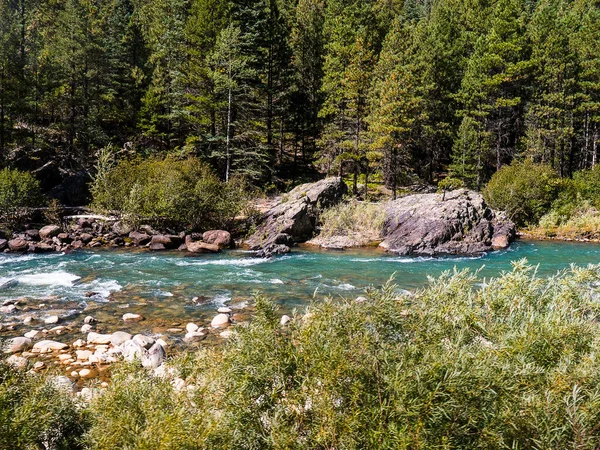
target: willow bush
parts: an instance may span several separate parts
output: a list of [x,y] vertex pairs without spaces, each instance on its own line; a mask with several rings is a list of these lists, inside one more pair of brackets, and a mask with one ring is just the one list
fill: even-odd
[[[247,325],[238,325],[228,343],[201,349],[169,363],[180,379],[173,383],[127,365],[117,372],[108,390],[84,410],[91,421],[81,439],[91,449],[426,449],[595,449],[600,441],[600,329],[600,267],[572,268],[548,279],[537,277],[535,268],[521,261],[514,263],[513,270],[493,279],[483,280],[469,270],[445,273],[421,291],[402,295],[392,283],[379,290],[369,290],[365,298],[353,300],[327,299],[314,303],[283,328],[279,323],[280,314],[273,303],[258,296],[255,316]],[[5,405],[5,418],[20,408],[18,401]]]
[[26,216],[29,208],[43,205],[43,197],[40,190],[39,182],[30,173],[6,168],[0,171],[0,224],[4,223],[10,227],[18,226]]
[[117,165],[107,161],[100,167],[91,188],[94,208],[103,211],[118,211],[128,220],[134,224],[143,220],[169,226],[183,226],[193,229],[230,228],[238,215],[246,210],[253,191],[242,178],[234,178],[228,184],[218,179],[209,166],[198,159],[192,157],[184,159],[169,156],[165,158],[156,158],[121,160]]

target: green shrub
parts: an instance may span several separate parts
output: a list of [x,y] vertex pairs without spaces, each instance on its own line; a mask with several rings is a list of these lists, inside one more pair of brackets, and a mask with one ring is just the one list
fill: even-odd
[[483,192],[486,202],[493,208],[505,211],[512,220],[519,226],[536,223],[549,209],[561,190],[563,183],[556,172],[549,165],[537,164],[527,160],[523,162],[515,162],[508,166],[503,167],[493,175]]
[[235,219],[247,206],[252,190],[243,179],[234,179],[227,183],[220,181],[207,165],[194,157],[182,160],[171,157],[163,158],[124,160],[115,166],[104,166],[99,170],[92,187],[93,205],[96,209],[114,211],[119,211],[130,221],[134,223],[143,219],[170,226],[185,226],[192,229],[227,228],[231,226]]
[[438,183],[438,193],[446,191],[450,191],[466,187],[464,181],[460,179],[451,177],[446,177]]
[[5,168],[0,171],[0,222],[6,223],[10,226],[14,226],[18,224],[23,220],[27,213],[27,208],[41,206],[42,202],[42,196],[40,190],[39,183],[29,172],[22,172]]
[[54,449],[75,450],[83,447],[81,439],[88,425],[87,416],[84,411],[80,410],[71,395],[48,380],[44,380],[41,376],[20,372],[0,361],[0,449]]
[[324,237],[357,235],[362,235],[377,239],[381,236],[385,214],[383,204],[379,203],[360,202],[355,200],[352,200],[346,203],[341,203],[325,210],[321,214],[319,218],[321,225],[320,236]]

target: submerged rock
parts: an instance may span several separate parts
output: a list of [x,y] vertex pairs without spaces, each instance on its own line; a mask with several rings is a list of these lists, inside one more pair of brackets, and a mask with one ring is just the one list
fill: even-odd
[[276,204],[265,213],[257,230],[246,242],[250,249],[260,251],[259,255],[267,257],[288,252],[290,247],[296,243],[306,242],[315,232],[319,210],[337,204],[347,192],[347,186],[341,179],[336,177],[298,186],[287,194],[276,199]]
[[380,246],[391,252],[403,255],[431,255],[450,254],[471,255],[505,247],[515,238],[515,226],[504,214],[494,211],[487,206],[481,194],[464,189],[460,189],[444,194],[420,194],[407,196],[391,202],[387,205],[383,233],[384,238]]

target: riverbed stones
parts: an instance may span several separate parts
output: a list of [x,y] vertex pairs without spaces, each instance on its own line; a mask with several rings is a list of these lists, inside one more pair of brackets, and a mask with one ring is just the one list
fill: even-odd
[[220,306],[217,310],[218,313],[227,314],[231,313],[232,312],[231,308],[223,306],[221,308]]
[[116,346],[120,345],[129,340],[132,338],[132,334],[122,331],[117,331],[113,333],[112,333],[110,342],[114,345]]
[[189,332],[194,332],[198,330],[199,328],[199,326],[197,324],[193,323],[188,323],[186,326],[186,331]]
[[40,335],[42,334],[42,332],[38,330],[30,330],[30,331],[25,333],[24,336],[30,339],[34,339]]
[[216,328],[221,328],[226,327],[228,326],[230,322],[230,318],[228,314],[227,314],[222,313],[217,315],[212,319],[211,323],[211,327]]
[[60,227],[56,225],[49,225],[42,227],[39,231],[39,236],[42,240],[46,239],[50,239],[54,237],[59,235],[61,231]]
[[125,313],[122,317],[123,321],[126,322],[138,322],[142,320],[143,320],[143,316],[139,314],[133,313]]
[[84,333],[89,333],[93,328],[94,327],[90,324],[84,324],[81,328],[81,332]]
[[137,231],[131,231],[133,232],[129,233],[129,237],[135,246],[143,246],[147,244],[151,241],[152,236],[146,233]]
[[259,255],[267,257],[288,252],[291,245],[305,241],[311,238],[316,229],[319,212],[320,208],[325,208],[338,204],[347,192],[347,185],[339,178],[334,177],[322,180],[315,183],[305,184],[296,187],[286,195],[276,198],[274,204],[263,216],[257,230],[246,242],[251,250],[257,250]]
[[109,344],[111,343],[112,335],[110,334],[102,334],[94,332],[90,332],[87,336],[87,340],[86,338],[88,344]]
[[200,331],[200,329],[196,331],[188,331],[184,337],[184,342],[190,343],[195,342],[197,342],[206,339],[207,335],[204,331]]
[[16,238],[8,241],[8,246],[11,251],[16,252],[22,252],[27,250],[29,245],[29,243],[24,239],[20,238]]
[[59,322],[59,317],[56,315],[52,315],[43,320],[45,324],[55,324]]
[[137,359],[141,360],[146,350],[138,343],[132,340],[128,340],[120,346],[123,357],[126,361],[131,362]]
[[90,316],[86,316],[84,319],[84,324],[92,324],[96,322],[96,319],[94,317]]
[[41,340],[43,341],[36,342],[33,346],[33,350],[41,353],[45,353],[49,352],[62,350],[68,348],[67,344],[56,341],[50,340]]
[[76,359],[82,361],[88,361],[91,355],[93,354],[92,351],[88,350],[76,350]]
[[78,373],[80,378],[85,379],[90,379],[94,378],[98,376],[98,371],[93,368],[82,368]]
[[210,230],[203,233],[202,240],[208,244],[212,244],[216,245],[220,248],[229,248],[232,244],[232,240],[231,235],[229,232],[222,230]]
[[23,352],[28,350],[32,348],[32,340],[27,337],[17,337],[7,340],[3,347],[4,353],[11,354]]

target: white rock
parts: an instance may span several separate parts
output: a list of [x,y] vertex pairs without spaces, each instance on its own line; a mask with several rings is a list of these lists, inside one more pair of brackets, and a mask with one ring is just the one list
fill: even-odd
[[96,320],[94,317],[90,316],[86,316],[84,319],[84,324],[91,324],[97,321]]
[[232,312],[231,308],[227,307],[219,307],[217,311],[219,313],[228,314]]
[[0,312],[7,314],[9,314],[15,311],[16,310],[16,306],[13,304],[9,304],[11,305],[8,305],[0,307]]
[[60,361],[64,361],[69,360],[73,357],[68,353],[64,353],[66,354],[62,354],[58,355],[58,358]]
[[75,348],[80,348],[86,345],[86,341],[85,341],[81,339],[78,339],[71,345]]
[[96,377],[98,374],[96,370],[94,369],[84,368],[79,371],[79,377],[84,379],[88,379]]
[[33,370],[37,371],[42,369],[45,368],[45,363],[42,361],[37,361],[33,366]]
[[205,333],[201,331],[192,331],[194,332],[189,332],[185,334],[184,341],[187,342],[195,342],[200,341],[206,338],[206,333]]
[[4,348],[4,353],[11,353],[23,352],[29,350],[32,346],[32,342],[30,338],[26,337],[17,337],[10,339],[5,343]]
[[89,350],[76,350],[76,356],[77,360],[84,361],[90,360],[89,359],[92,354],[93,353]]
[[129,362],[132,362],[137,359],[141,360],[144,355],[146,351],[141,345],[136,342],[132,340],[128,340],[120,346],[122,353],[124,359]]
[[132,335],[129,333],[121,331],[117,331],[111,334],[111,343],[116,346],[120,345],[125,342],[131,339]]
[[88,324],[84,324],[81,328],[81,332],[84,333],[88,333],[93,329],[92,325]]
[[66,328],[65,326],[57,326],[50,329],[49,332],[57,334],[61,334]]
[[212,321],[211,320],[211,325],[214,329],[215,328],[225,327],[229,325],[230,319],[228,315],[224,313],[221,313],[214,317]]
[[286,315],[282,315],[280,322],[281,325],[284,326],[286,325],[292,320],[290,316]]
[[111,343],[111,341],[112,335],[108,334],[102,334],[94,332],[90,332],[87,337],[87,340],[88,344],[107,344]]
[[233,331],[229,329],[220,333],[219,336],[222,338],[230,338],[233,333]]
[[59,322],[59,318],[57,315],[54,315],[47,317],[44,321],[45,324],[55,324]]
[[63,343],[51,340],[43,340],[38,342],[33,345],[33,349],[43,353],[60,350],[68,348],[68,345]]
[[133,337],[133,340],[139,344],[143,347],[147,349],[151,348],[155,341],[152,337],[147,336],[140,334],[138,334]]
[[71,375],[71,377],[75,378],[79,378],[79,373],[76,371],[72,371],[70,375]]
[[26,325],[31,323],[35,320],[33,316],[26,316],[23,321],[23,325],[24,324]]
[[160,344],[163,348],[166,348],[168,345],[168,343],[161,338],[160,338],[156,340],[156,343]]
[[125,313],[122,318],[124,322],[137,322],[142,320],[143,318],[144,317],[139,314],[131,313]]
[[194,323],[188,323],[186,326],[186,331],[189,332],[194,332],[198,330],[199,328],[199,326]]
[[40,331],[36,330],[32,330],[24,334],[25,337],[32,339],[36,338],[37,336],[41,334]]

